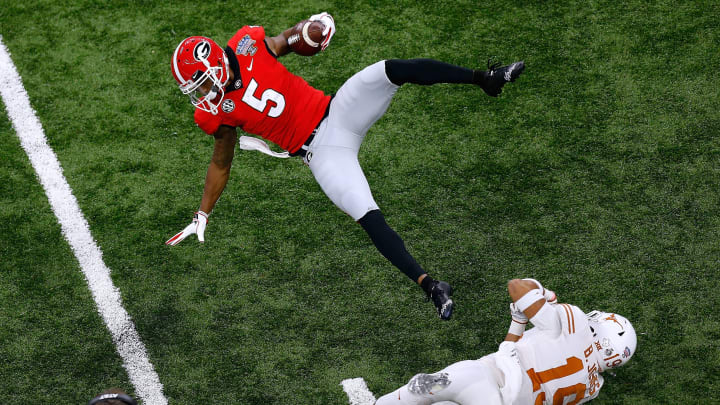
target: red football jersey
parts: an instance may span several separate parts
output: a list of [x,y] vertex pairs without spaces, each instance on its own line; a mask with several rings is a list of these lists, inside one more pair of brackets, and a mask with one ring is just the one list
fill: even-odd
[[304,143],[323,117],[330,101],[330,96],[310,86],[304,79],[289,72],[269,50],[264,42],[265,34],[263,27],[257,26],[244,26],[228,41],[228,46],[233,52],[227,52],[231,68],[234,72],[234,80],[226,86],[224,99],[216,115],[199,109],[195,109],[195,122],[206,134],[214,134],[221,125],[240,127],[244,132],[260,136],[275,143],[291,153],[297,151]]

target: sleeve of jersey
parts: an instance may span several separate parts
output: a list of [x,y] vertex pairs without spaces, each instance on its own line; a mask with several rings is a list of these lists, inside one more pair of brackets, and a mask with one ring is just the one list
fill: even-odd
[[537,313],[533,317],[528,320],[537,328],[553,335],[554,336],[558,336],[562,331],[562,321],[560,317],[560,314],[557,309],[558,305],[553,305],[545,303]]
[[196,123],[206,134],[211,135],[215,134],[223,121],[219,115],[214,115],[206,111],[196,109],[194,114],[194,118]]
[[266,34],[263,26],[242,26],[228,42],[228,46],[235,51],[236,55],[244,55],[248,54],[255,55],[256,51],[265,52],[269,52],[274,58],[278,58],[270,51],[265,42]]
[[[561,319],[563,333],[570,335],[589,330],[587,327],[588,324],[586,316],[580,308],[569,304],[557,304],[558,310]],[[562,312],[559,311],[562,308]]]
[[234,37],[239,39],[249,34],[251,38],[255,40],[259,43],[264,40],[266,35],[264,29],[264,27],[260,26],[249,26],[247,25],[238,30]]

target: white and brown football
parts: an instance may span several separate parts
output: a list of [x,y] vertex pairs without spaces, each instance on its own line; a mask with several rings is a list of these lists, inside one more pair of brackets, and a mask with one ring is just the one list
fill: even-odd
[[315,21],[303,20],[294,26],[288,39],[288,44],[295,53],[305,56],[310,56],[318,53],[321,49],[321,44],[324,39],[322,33],[326,26],[321,21]]

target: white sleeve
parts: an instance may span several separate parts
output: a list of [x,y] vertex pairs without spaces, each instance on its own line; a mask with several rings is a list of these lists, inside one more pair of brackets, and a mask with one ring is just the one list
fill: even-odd
[[552,334],[554,336],[560,335],[562,328],[562,321],[555,307],[545,302],[538,312],[531,318],[529,320],[535,327]]

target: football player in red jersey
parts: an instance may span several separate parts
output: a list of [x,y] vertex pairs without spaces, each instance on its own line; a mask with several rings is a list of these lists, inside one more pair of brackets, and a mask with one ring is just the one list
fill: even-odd
[[[291,73],[277,59],[292,51],[288,43],[292,28],[272,37],[267,36],[261,26],[244,26],[232,37],[224,49],[209,38],[196,36],[182,40],[172,56],[172,72],[182,92],[189,95],[195,108],[195,121],[200,128],[215,139],[214,151],[207,173],[202,200],[191,224],[167,241],[167,245],[175,245],[194,233],[202,243],[208,217],[228,182],[235,147],[238,142],[237,128],[271,141],[286,150],[288,155],[301,157],[309,167],[318,183],[332,202],[362,226],[378,249],[389,261],[420,286],[433,302],[441,319],[448,320],[453,312],[452,289],[448,283],[432,279],[408,252],[402,239],[386,222],[372,194],[358,160],[358,151],[367,131],[385,112],[396,90],[405,83],[428,85],[439,83],[463,83],[479,85],[489,96],[497,96],[506,82],[514,81],[524,69],[523,61],[506,66],[491,65],[487,71],[469,69],[429,59],[384,60],[367,67],[347,80],[333,97],[313,88],[302,78]],[[309,21],[321,21],[325,26],[322,50],[327,47],[335,31],[334,19],[328,13],[310,16]],[[242,148],[244,140],[252,148],[273,154],[264,142],[256,138],[240,137]]]

